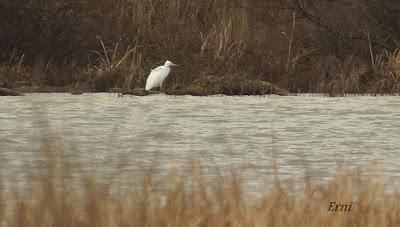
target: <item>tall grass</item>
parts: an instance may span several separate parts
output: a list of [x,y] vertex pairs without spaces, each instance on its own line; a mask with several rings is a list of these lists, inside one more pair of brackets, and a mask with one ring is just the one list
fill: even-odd
[[102,52],[94,51],[94,52],[98,57],[97,59],[98,63],[92,66],[89,66],[87,71],[91,81],[93,81],[95,90],[96,91],[104,92],[109,90],[112,86],[124,87],[130,89],[130,84],[131,86],[133,78],[140,79],[136,77],[140,73],[141,59],[141,54],[137,50],[140,46],[131,47],[127,47],[126,50],[119,50],[120,42],[118,42],[114,45],[112,49],[107,48],[101,38],[99,38],[102,48]]
[[[114,1],[102,0],[32,1],[0,2],[0,28],[3,32],[0,41],[3,46],[0,55],[0,63],[4,64],[13,56],[24,56],[23,66],[35,77],[34,83],[61,86],[85,82],[93,85],[95,91],[103,91],[115,86],[129,88],[142,87],[148,71],[168,59],[178,63],[182,66],[166,82],[166,86],[176,83],[186,85],[202,76],[247,78],[272,82],[293,92],[356,93],[389,93],[398,92],[397,85],[391,83],[391,79],[380,75],[390,75],[385,66],[378,75],[374,70],[375,61],[381,53],[394,53],[398,45],[398,24],[395,16],[400,7],[396,0],[372,1],[312,1],[306,5],[304,1],[282,0],[273,1],[253,0],[120,0]],[[41,70],[31,70],[41,62],[45,63]],[[71,70],[79,76],[69,76]],[[12,64],[18,64],[18,60],[13,60]],[[45,67],[49,63],[53,70]],[[2,80],[9,75],[4,73]],[[114,73],[109,74],[110,67]],[[103,38],[100,43],[97,37]]]
[[400,91],[400,50],[399,48],[392,52],[386,51],[377,57],[374,63],[374,67],[376,76],[376,81],[374,87],[374,91],[385,91],[389,93],[399,93]]
[[[30,181],[27,186],[33,190],[22,192],[6,193],[0,183],[0,222],[7,226],[378,226],[400,226],[400,196],[398,192],[389,191],[382,174],[374,177],[362,177],[360,171],[338,170],[334,178],[326,183],[315,182],[306,174],[303,180],[297,183],[283,183],[277,175],[268,176],[275,180],[259,192],[259,196],[249,193],[251,189],[245,182],[240,172],[234,169],[227,175],[220,174],[211,179],[203,173],[198,162],[190,160],[187,166],[172,170],[168,176],[160,180],[150,169],[140,176],[141,180],[135,189],[110,193],[112,186],[102,183],[101,176],[90,174],[78,179],[70,174],[68,160],[60,159],[50,141],[44,141],[43,150],[47,164],[38,181]],[[328,211],[331,201],[353,203],[349,212],[334,212]]]

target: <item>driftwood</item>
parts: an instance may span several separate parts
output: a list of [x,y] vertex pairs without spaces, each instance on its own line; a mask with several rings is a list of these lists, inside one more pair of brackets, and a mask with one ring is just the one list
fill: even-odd
[[23,94],[13,90],[6,88],[1,88],[0,86],[0,96],[23,96]]

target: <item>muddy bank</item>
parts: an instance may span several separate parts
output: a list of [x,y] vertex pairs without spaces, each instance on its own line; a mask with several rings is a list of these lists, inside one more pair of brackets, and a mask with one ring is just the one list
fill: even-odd
[[287,90],[271,83],[264,81],[247,79],[245,78],[223,77],[211,76],[205,76],[195,80],[192,84],[185,86],[179,85],[175,85],[168,89],[167,89],[165,93],[171,95],[189,95],[198,96],[217,95],[217,94],[233,96],[236,95],[266,95],[270,94],[283,95],[288,95],[289,93]]
[[[124,95],[145,96],[155,94],[164,93],[168,95],[189,95],[196,96],[221,95],[237,96],[244,95],[267,95],[271,94],[282,95],[288,95],[289,93],[287,90],[271,83],[264,81],[233,77],[203,76],[188,84],[178,84],[167,86],[161,90],[157,89],[149,91],[144,90],[144,88],[136,88],[129,90],[116,87],[109,89],[108,92],[113,93],[120,93]],[[12,86],[11,89],[18,93],[70,93],[76,95],[96,91],[89,85],[80,84],[79,89],[75,86],[54,87],[50,86],[35,86],[37,85],[26,86],[24,83],[23,86]]]
[[22,86],[24,87],[13,88],[19,92],[24,93],[69,93],[75,91],[69,86],[62,87],[44,86]]
[[192,83],[187,85],[179,84],[173,85],[164,89],[165,90],[157,91],[157,90],[148,92],[141,88],[134,89],[128,92],[123,92],[123,94],[140,96],[144,96],[152,94],[160,93],[164,93],[168,95],[188,95],[197,96],[220,95],[238,96],[243,95],[267,95],[271,94],[282,95],[287,95],[290,93],[285,89],[268,82],[264,81],[259,81],[247,79],[237,78],[233,78],[210,76],[205,76],[196,80]]
[[9,89],[19,93],[63,93],[80,94],[85,93],[92,92],[92,90],[89,85],[82,85],[77,88],[78,87],[72,85],[64,86],[54,86],[44,85],[38,86],[40,85],[35,85],[28,81],[17,81],[6,85],[7,89]]

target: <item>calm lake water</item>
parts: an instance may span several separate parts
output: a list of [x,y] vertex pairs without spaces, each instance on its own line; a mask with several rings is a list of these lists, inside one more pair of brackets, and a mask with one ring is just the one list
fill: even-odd
[[279,175],[284,179],[293,179],[303,176],[305,165],[309,167],[312,175],[324,179],[330,178],[335,174],[338,160],[344,160],[341,166],[361,167],[365,174],[374,174],[371,165],[375,159],[382,160],[384,172],[392,180],[400,180],[400,97],[364,97],[336,98],[299,96],[287,97],[270,96],[264,97],[193,97],[189,96],[175,97],[160,95],[141,97],[118,97],[114,94],[86,94],[79,96],[72,96],[68,94],[29,94],[22,97],[0,97],[0,155],[1,175],[11,182],[20,183],[37,170],[43,168],[45,157],[41,151],[43,138],[51,138],[57,151],[70,161],[72,173],[89,172],[94,169],[105,179],[114,180],[123,184],[133,174],[152,164],[161,173],[167,169],[187,163],[188,157],[192,156],[201,161],[206,172],[212,175],[213,170],[220,169],[238,168],[247,173],[252,184],[257,184],[272,173],[272,156],[276,157]]

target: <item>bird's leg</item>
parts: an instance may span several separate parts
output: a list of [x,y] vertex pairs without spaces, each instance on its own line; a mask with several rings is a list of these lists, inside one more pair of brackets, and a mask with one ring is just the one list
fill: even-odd
[[160,91],[162,91],[162,86],[163,82],[161,82],[160,85]]

